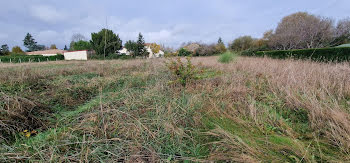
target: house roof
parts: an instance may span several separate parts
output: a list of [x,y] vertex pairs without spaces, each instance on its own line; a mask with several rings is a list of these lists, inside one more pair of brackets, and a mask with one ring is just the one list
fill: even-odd
[[50,50],[36,51],[30,52],[26,52],[27,55],[35,55],[50,54],[63,54],[63,53],[68,51],[57,49],[48,49]]

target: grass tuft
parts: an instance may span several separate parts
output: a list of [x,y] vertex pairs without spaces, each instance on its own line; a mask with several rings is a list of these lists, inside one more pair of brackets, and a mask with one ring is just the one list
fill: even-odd
[[235,60],[237,56],[236,55],[236,54],[229,51],[226,52],[220,55],[218,61],[222,63],[229,63]]

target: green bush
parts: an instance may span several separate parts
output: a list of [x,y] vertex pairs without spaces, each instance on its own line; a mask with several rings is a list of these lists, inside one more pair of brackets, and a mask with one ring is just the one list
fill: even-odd
[[93,55],[89,56],[89,59],[102,60],[106,59],[106,60],[121,59],[123,60],[130,59],[136,58],[130,55],[122,54],[109,54],[111,55],[107,55],[106,57],[99,55]]
[[241,55],[247,56],[251,56],[264,57],[264,56],[273,58],[278,59],[284,59],[288,58],[297,59],[309,59],[313,61],[328,62],[339,62],[350,61],[350,47],[344,47],[342,48],[328,48],[312,49],[292,50],[269,51],[248,52],[241,53]]
[[181,48],[178,52],[178,56],[191,56],[192,54],[193,53],[189,51],[184,48]]
[[191,61],[191,57],[186,57],[186,61],[188,62],[182,62],[180,57],[179,57],[175,59],[177,60],[170,59],[170,61],[165,63],[167,64],[166,65],[170,71],[175,77],[176,79],[172,81],[169,82],[172,83],[178,83],[185,87],[187,83],[197,79],[199,78],[196,75],[200,74],[201,72],[197,67],[193,65]]
[[222,63],[229,63],[233,61],[235,59],[236,55],[233,53],[228,51],[220,55],[218,61]]
[[42,62],[49,61],[64,60],[64,56],[60,54],[54,56],[50,56],[34,55],[30,55],[16,54],[12,54],[14,55],[6,56],[1,56],[0,58],[0,62],[11,63],[9,62],[14,63],[31,62]]

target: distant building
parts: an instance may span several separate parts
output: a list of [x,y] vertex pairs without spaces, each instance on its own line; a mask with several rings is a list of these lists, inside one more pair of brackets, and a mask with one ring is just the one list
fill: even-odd
[[[153,53],[150,47],[151,44],[146,43],[145,45],[148,53],[149,53],[148,59],[149,58],[157,58],[162,57],[164,56],[164,52],[161,50],[159,50],[159,52],[155,54]],[[120,54],[131,55],[131,51],[130,53],[124,46],[122,49],[118,51]]]
[[131,55],[131,54],[124,46],[122,49],[118,51],[120,54]]
[[48,49],[50,50],[36,51],[30,52],[26,52],[27,55],[38,55],[49,56],[53,56],[59,54],[64,54],[64,52],[68,52],[66,50],[54,49]]

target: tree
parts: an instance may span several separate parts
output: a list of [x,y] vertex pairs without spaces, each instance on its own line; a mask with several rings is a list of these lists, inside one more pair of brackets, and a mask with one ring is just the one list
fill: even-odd
[[137,44],[137,50],[135,55],[138,56],[146,57],[148,53],[146,48],[145,46],[145,42],[142,34],[140,32],[139,34]]
[[250,36],[242,36],[236,39],[229,45],[229,49],[233,51],[241,51],[249,49],[253,47],[253,45],[254,39]]
[[64,50],[68,50],[67,46],[65,44]]
[[155,43],[152,43],[150,46],[152,53],[155,54],[159,53],[161,46]]
[[124,46],[131,54],[133,56],[135,56],[135,54],[137,50],[138,44],[134,41],[130,40],[126,42]]
[[90,42],[81,40],[77,42],[74,42],[73,45],[73,49],[71,50],[90,50],[92,49],[91,46]]
[[274,33],[269,41],[271,46],[275,49],[279,50],[280,49],[286,50],[293,49],[318,48],[324,47],[329,45],[332,39],[334,31],[333,20],[328,18],[322,18],[317,16],[311,15],[305,12],[298,12],[285,17],[284,17],[277,27]]
[[227,49],[226,48],[224,43],[221,38],[221,36],[218,40],[218,42],[216,46],[216,49],[217,53],[222,53],[226,52]]
[[341,20],[340,20],[337,25],[335,31],[335,37],[333,42],[332,43],[333,46],[335,46],[343,44],[350,42],[350,18],[345,19]]
[[53,43],[50,47],[50,49],[57,49],[56,45],[54,44]]
[[196,48],[194,55],[197,56],[210,56],[221,53],[221,51],[218,51],[218,47],[217,44],[200,44],[200,46],[197,50]]
[[75,33],[77,34],[73,34],[71,38],[71,42],[86,41],[87,40],[85,36],[79,33]]
[[30,33],[27,33],[23,41],[24,42],[24,46],[29,50],[26,51],[32,52],[30,51],[35,51],[37,47],[37,43]]
[[5,45],[2,45],[0,51],[0,55],[9,55],[10,53],[9,48],[7,44],[3,44]]
[[98,55],[102,55],[106,54],[107,55],[115,53],[118,53],[118,49],[119,51],[122,47],[122,42],[118,35],[115,34],[112,30],[106,29],[102,29],[100,32],[91,34],[91,39],[90,43],[93,50],[94,49]]
[[218,44],[224,44],[221,37],[219,37],[218,42]]
[[38,51],[47,49],[49,48],[45,47],[45,45],[36,45],[34,51]]
[[24,51],[18,46],[14,46],[12,49],[12,54],[24,54]]
[[188,56],[192,55],[192,52],[185,49],[186,48],[181,48],[178,52],[178,56]]

